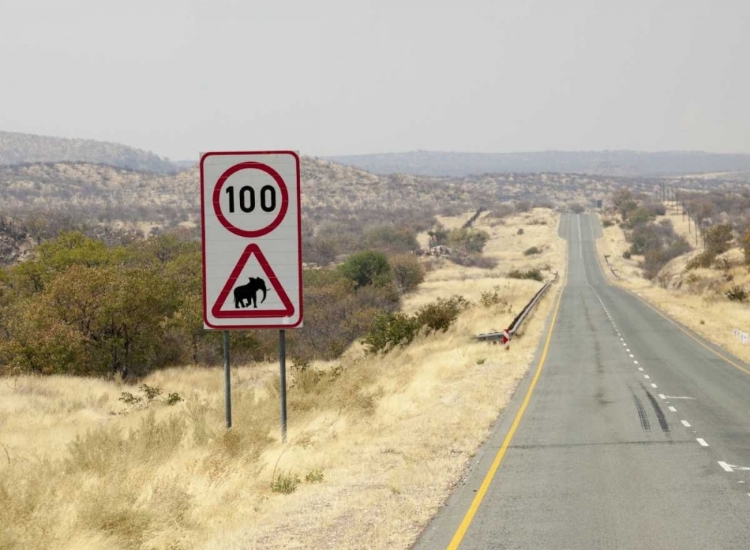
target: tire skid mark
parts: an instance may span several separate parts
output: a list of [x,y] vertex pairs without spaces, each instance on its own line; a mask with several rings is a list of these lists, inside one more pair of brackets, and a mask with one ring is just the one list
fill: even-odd
[[650,431],[651,429],[649,420],[645,409],[641,400],[635,393],[632,388],[628,384],[628,389],[629,389],[635,404],[640,421],[642,429],[645,431]]
[[649,392],[641,382],[640,384],[645,392],[655,412],[658,421],[662,431],[666,433],[670,433],[670,428],[667,421],[666,417],[658,402],[654,396]]

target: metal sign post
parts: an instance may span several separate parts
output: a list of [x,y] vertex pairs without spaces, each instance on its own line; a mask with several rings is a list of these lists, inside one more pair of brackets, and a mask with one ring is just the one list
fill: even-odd
[[200,162],[202,254],[203,258],[203,317],[205,329],[223,330],[226,422],[228,429],[232,427],[229,330],[280,329],[281,426],[282,441],[286,441],[287,428],[285,343],[285,330],[301,327],[303,321],[300,162],[298,154],[292,151],[221,151],[202,154]]
[[287,411],[286,388],[286,361],[285,330],[279,330],[279,348],[280,370],[280,390],[281,412],[281,434],[282,442],[285,443],[287,438]]
[[225,406],[226,424],[228,430],[232,427],[231,396],[230,356],[230,346],[229,331],[224,330],[223,333],[223,357],[225,386]]

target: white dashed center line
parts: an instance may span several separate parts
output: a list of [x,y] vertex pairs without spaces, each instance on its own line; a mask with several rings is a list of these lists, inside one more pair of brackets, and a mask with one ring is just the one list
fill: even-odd
[[709,447],[709,445],[704,439],[700,438],[696,438],[696,440],[701,446],[705,447]]
[[677,412],[676,408],[672,406],[669,406],[668,409],[672,412]]
[[645,370],[641,367],[639,367],[638,370],[642,372]]
[[657,395],[661,398],[659,399],[665,399],[665,395],[663,394],[659,394]]
[[657,385],[653,383],[651,383],[651,387],[655,389],[657,388]]
[[644,375],[645,380],[646,379],[650,379],[650,376],[648,375]]
[[681,420],[682,425],[689,428],[691,426],[689,422],[685,420]]

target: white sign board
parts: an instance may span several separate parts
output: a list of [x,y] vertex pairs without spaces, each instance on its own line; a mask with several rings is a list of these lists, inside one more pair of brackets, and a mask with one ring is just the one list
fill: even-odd
[[300,160],[296,153],[288,151],[263,152],[213,152],[202,154],[200,164],[203,267],[203,298],[205,327],[212,329],[294,328],[302,325],[302,259],[300,193]]

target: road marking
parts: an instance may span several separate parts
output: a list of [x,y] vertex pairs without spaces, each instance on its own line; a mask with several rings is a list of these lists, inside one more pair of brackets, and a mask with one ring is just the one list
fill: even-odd
[[667,399],[680,399],[693,400],[696,398],[684,396],[666,396]]
[[634,358],[634,355],[632,354],[630,354],[630,358]]
[[671,412],[675,412],[676,413],[677,411],[675,407],[671,406],[668,407],[668,408]]
[[689,422],[685,420],[681,420],[682,425],[689,428],[691,426]]
[[[709,346],[700,341],[697,337],[690,333],[688,329],[684,328],[677,322],[669,317],[664,313],[652,305],[635,293],[628,290],[622,287],[618,287],[629,293],[640,301],[656,313],[668,321],[682,332],[701,346],[716,356],[722,359],[732,366],[750,375],[750,370],[746,369],[730,359],[714,350]],[[600,265],[600,269],[603,273],[603,270]]]
[[709,447],[708,443],[703,439],[701,438],[696,438],[696,440],[701,446],[705,447]]
[[627,347],[627,344],[624,342],[623,341],[623,346]]
[[718,464],[727,472],[732,473],[733,471],[733,467],[727,463],[723,461],[718,461]]
[[650,379],[650,376],[648,375],[644,375],[645,380],[646,379]]
[[537,368],[526,395],[500,448],[492,464],[465,515],[449,544],[446,550],[457,550],[474,518],[482,502],[510,444],[524,414],[546,361],[560,306],[565,287],[563,284],[554,312],[545,344]]
[[645,370],[641,367],[638,367],[638,370],[642,372]]
[[628,352],[632,351],[628,348],[626,348],[626,351]]
[[635,359],[634,364],[638,365],[636,364],[638,364],[640,363],[636,360]]
[[651,383],[651,387],[655,389],[657,388],[657,385],[653,383]]
[[665,399],[667,397],[663,394],[658,394],[658,395],[661,399]]

